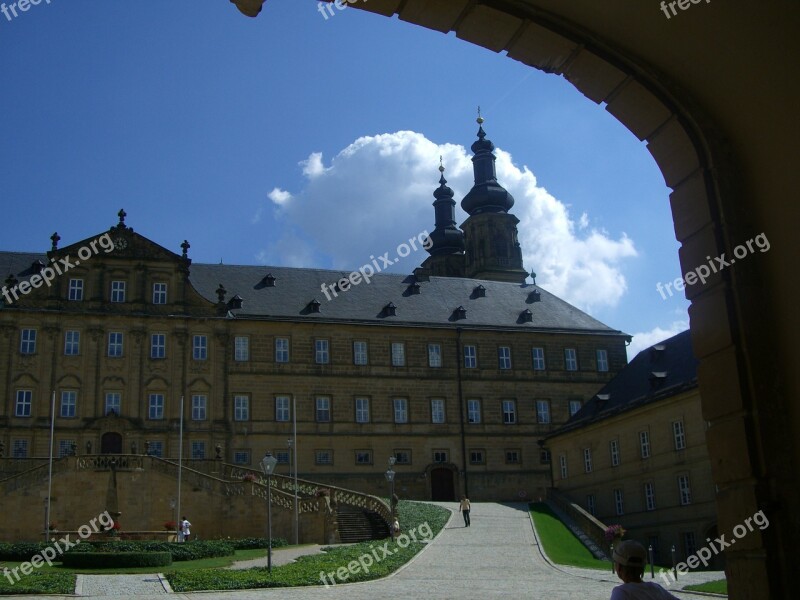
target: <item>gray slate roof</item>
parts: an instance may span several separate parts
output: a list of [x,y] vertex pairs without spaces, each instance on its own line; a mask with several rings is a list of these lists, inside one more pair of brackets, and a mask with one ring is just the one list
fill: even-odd
[[[373,276],[370,283],[363,282],[345,291],[329,292],[331,299],[327,299],[321,288],[323,283],[331,286],[337,281],[348,276],[349,272],[341,271],[271,266],[245,266],[210,264],[191,264],[190,281],[197,291],[212,303],[218,303],[217,288],[221,283],[226,290],[226,301],[237,295],[243,299],[242,308],[228,311],[231,317],[277,320],[396,324],[408,326],[490,328],[627,336],[609,327],[538,286],[461,278],[430,277],[428,281],[419,281],[420,294],[412,294],[410,286],[415,280],[413,275],[378,273]],[[48,264],[47,255],[36,253],[0,252],[0,281],[13,272],[21,282],[34,274],[32,266],[37,259]],[[386,316],[383,308],[391,302],[396,306],[396,316]],[[453,312],[460,306],[466,310],[466,318],[457,320]],[[275,278],[275,287],[268,287],[263,280],[270,272]],[[313,299],[320,303],[319,312],[311,312],[308,308]],[[485,297],[478,297],[474,290],[481,285],[485,288]],[[531,321],[527,322],[520,316],[526,309],[531,311]],[[533,301],[530,296],[533,291],[539,291],[540,301]]]
[[669,398],[697,387],[697,368],[698,362],[693,353],[690,334],[689,329],[643,350],[593,397],[561,428],[547,437],[555,437],[563,433],[584,427],[645,405]]

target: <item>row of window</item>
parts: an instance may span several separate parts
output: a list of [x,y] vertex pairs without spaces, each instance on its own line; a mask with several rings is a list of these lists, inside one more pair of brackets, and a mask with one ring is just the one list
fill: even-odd
[[[678,501],[681,506],[686,506],[692,504],[692,497],[689,476],[685,474],[679,474],[676,479],[677,485]],[[657,509],[656,500],[656,494],[655,485],[652,481],[644,482],[642,490],[644,503],[643,504],[646,511],[653,511]],[[625,515],[625,506],[624,491],[618,487],[612,490],[615,515]],[[586,496],[586,509],[591,515],[596,515],[596,497],[593,493]]]
[[[19,417],[32,417],[33,390],[19,388],[16,392],[14,416]],[[77,390],[62,390],[58,415],[63,418],[73,418],[77,416]],[[331,396],[316,396],[314,400],[314,417],[316,422],[332,422]],[[165,394],[152,392],[148,397],[148,420],[159,420],[165,417]],[[233,395],[233,418],[237,421],[246,421],[250,419],[251,396],[247,395]],[[356,423],[371,423],[371,397],[354,397],[354,419]],[[200,421],[208,419],[208,395],[195,393],[191,398],[191,419]],[[291,417],[291,396],[279,395],[274,398],[275,421],[288,422]],[[409,399],[404,397],[391,398],[394,423],[409,423]],[[509,425],[518,423],[517,400],[504,398],[501,402],[502,422]],[[430,402],[430,423],[439,424],[446,423],[445,398],[432,398]],[[479,424],[483,422],[482,399],[470,398],[467,402],[468,423]],[[121,414],[122,405],[120,392],[105,392],[104,414]],[[542,424],[551,424],[550,400],[535,400],[536,422]],[[569,406],[571,415],[581,408],[581,400],[569,400]]]
[[[684,424],[682,420],[676,420],[671,423],[673,442],[673,447],[675,451],[680,451],[686,449],[686,436]],[[641,459],[649,459],[652,453],[649,431],[644,430],[639,432],[639,454]],[[610,466],[615,467],[620,466],[620,451],[619,440],[615,439],[609,442],[609,450]],[[582,449],[584,472],[590,474],[593,470],[593,457],[591,448],[587,447]],[[560,456],[560,469],[561,479],[566,479],[568,475],[567,460],[566,453]]]
[[[319,364],[331,364],[330,340],[326,339],[314,339],[314,363]],[[166,333],[153,333],[150,337],[150,357],[154,359],[166,359]],[[20,353],[28,355],[36,353],[37,329],[21,329]],[[192,335],[192,359],[205,361],[208,357],[208,339],[205,334]],[[107,339],[107,356],[114,358],[123,356],[123,332],[109,332]],[[243,362],[250,360],[249,343],[249,336],[236,336],[234,340],[234,360]],[[76,330],[65,331],[64,354],[70,356],[80,354],[80,331]],[[392,342],[391,347],[391,365],[395,367],[407,367],[405,342]],[[366,341],[353,341],[353,365],[369,365],[368,345]],[[290,359],[289,338],[275,338],[275,363],[288,363]],[[427,347],[427,365],[432,368],[439,368],[443,366],[441,344],[431,342]],[[497,368],[501,370],[512,370],[511,346],[498,346],[497,351]],[[531,351],[532,369],[538,371],[546,371],[545,353],[543,347],[533,347]],[[577,349],[567,347],[564,351],[564,368],[568,371],[579,371]],[[463,350],[465,368],[478,368],[477,349],[476,345],[464,345]],[[596,349],[596,367],[598,372],[607,372],[609,368],[607,351],[603,349]]]
[[[127,282],[123,280],[111,280],[108,300],[113,303],[122,303],[126,302]],[[85,286],[84,279],[80,278],[70,278],[68,285],[67,300],[76,302],[83,301],[84,297]],[[168,284],[163,282],[156,282],[152,284],[152,291],[151,302],[155,305],[162,305],[167,304],[168,292]]]

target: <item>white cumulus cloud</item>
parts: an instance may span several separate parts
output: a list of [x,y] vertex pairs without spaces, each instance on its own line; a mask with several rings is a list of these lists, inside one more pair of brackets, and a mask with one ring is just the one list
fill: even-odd
[[627,347],[628,361],[632,360],[639,352],[648,348],[690,328],[688,320],[676,320],[665,328],[658,326],[649,331],[636,333],[632,334],[633,338],[631,344]]
[[[461,225],[467,216],[460,208],[460,201],[473,185],[472,157],[463,146],[448,143],[438,144],[415,132],[400,131],[359,138],[342,150],[326,165],[321,153],[315,152],[299,163],[305,178],[304,187],[291,193],[277,186],[269,195],[274,217],[296,233],[315,250],[292,253],[293,264],[305,258],[310,262],[301,266],[353,270],[387,251],[394,256],[397,245],[434,228],[433,192],[438,185],[440,155],[446,168],[445,176],[455,193],[457,222]],[[601,306],[615,307],[628,288],[621,266],[624,260],[637,256],[633,241],[623,233],[614,237],[590,227],[589,215],[583,213],[573,220],[566,205],[539,186],[533,173],[526,167],[514,166],[511,154],[499,149],[495,151],[498,180],[514,197],[516,202],[512,211],[520,220],[518,227],[525,268],[537,272],[537,285],[586,310]],[[401,260],[392,270],[409,273],[428,256],[423,249]],[[282,255],[274,247],[265,249],[259,257],[261,261],[283,264]],[[319,256],[326,257],[328,264],[319,263]]]

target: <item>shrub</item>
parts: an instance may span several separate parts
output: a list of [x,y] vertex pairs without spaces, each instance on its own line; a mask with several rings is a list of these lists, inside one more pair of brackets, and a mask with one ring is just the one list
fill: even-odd
[[62,559],[63,566],[71,568],[118,568],[141,567],[160,567],[172,564],[172,555],[168,552],[71,552],[64,555]]
[[173,561],[183,561],[225,556],[230,556],[234,554],[235,548],[233,544],[227,541],[211,540],[194,541],[189,543],[182,543],[155,541],[123,541],[108,541],[84,542],[69,551],[69,553],[113,553],[136,552],[166,552],[170,554]]
[[[240,539],[225,540],[229,543],[237,550],[258,549],[268,548],[269,543],[267,538],[244,538]],[[272,538],[272,548],[284,547],[288,545],[287,539],[279,538]]]
[[45,542],[22,542],[12,544],[4,543],[0,545],[0,560],[5,560],[17,562],[29,561],[31,557],[39,553],[45,548],[51,545]]

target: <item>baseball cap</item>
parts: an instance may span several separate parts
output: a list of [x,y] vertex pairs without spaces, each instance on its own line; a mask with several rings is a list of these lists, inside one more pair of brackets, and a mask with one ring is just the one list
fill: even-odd
[[641,544],[633,540],[625,540],[614,547],[613,554],[613,561],[623,566],[644,567],[647,562],[647,551]]

